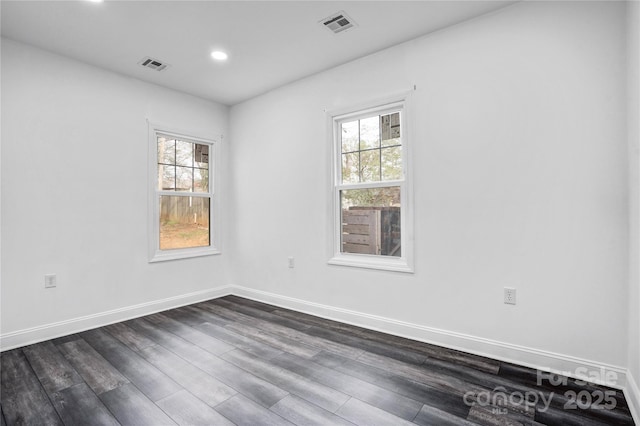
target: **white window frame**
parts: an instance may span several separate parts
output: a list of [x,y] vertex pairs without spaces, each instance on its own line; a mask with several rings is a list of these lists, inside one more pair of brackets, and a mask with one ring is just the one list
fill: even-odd
[[[410,106],[410,92],[390,98],[371,102],[355,107],[327,113],[331,147],[332,181],[331,197],[332,215],[329,264],[334,265],[410,273],[414,273],[413,256],[413,212],[412,189],[410,129],[409,124],[412,121],[409,116]],[[378,255],[347,253],[342,252],[341,241],[342,224],[341,215],[341,201],[340,196],[341,190],[387,187],[400,186],[401,208],[401,241],[402,253],[401,257]],[[342,184],[342,159],[340,131],[341,123],[397,111],[400,111],[403,179],[399,180],[348,184]]]
[[[187,132],[178,130],[159,124],[149,123],[149,141],[148,145],[149,151],[148,177],[149,197],[148,201],[149,247],[149,263],[220,254],[219,243],[219,220],[220,214],[219,201],[216,190],[219,183],[218,169],[219,170],[220,145],[219,140],[192,136]],[[210,198],[209,221],[210,242],[209,246],[161,250],[160,245],[159,200],[160,196],[176,196],[176,191],[163,191],[158,189],[158,155],[157,142],[158,136],[167,136],[193,143],[209,145],[209,191],[200,193],[196,192],[189,193],[189,196]]]

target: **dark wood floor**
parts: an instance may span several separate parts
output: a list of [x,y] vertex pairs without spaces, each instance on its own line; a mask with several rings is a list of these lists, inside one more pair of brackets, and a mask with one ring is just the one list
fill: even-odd
[[569,380],[558,386],[559,377],[545,378],[539,386],[537,371],[339,323],[232,296],[222,298],[1,353],[1,392],[2,425],[38,425],[161,424],[252,425],[436,425],[633,425],[623,392]]

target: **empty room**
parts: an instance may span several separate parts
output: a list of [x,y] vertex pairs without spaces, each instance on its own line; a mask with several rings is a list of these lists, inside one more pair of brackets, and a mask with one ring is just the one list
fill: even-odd
[[0,420],[3,425],[587,425],[640,425],[640,1],[582,1],[117,1],[1,1],[0,280]]

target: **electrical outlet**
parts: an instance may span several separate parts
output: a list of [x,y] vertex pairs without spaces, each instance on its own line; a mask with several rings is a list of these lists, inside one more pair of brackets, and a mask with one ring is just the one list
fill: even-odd
[[290,268],[294,268],[295,264],[293,255],[292,257],[291,255],[289,258],[288,256],[288,267]]
[[504,290],[504,303],[507,304],[515,305],[516,303],[516,289],[514,288],[505,287]]
[[56,274],[46,274],[44,277],[45,284],[45,288],[55,288],[57,285],[57,281]]

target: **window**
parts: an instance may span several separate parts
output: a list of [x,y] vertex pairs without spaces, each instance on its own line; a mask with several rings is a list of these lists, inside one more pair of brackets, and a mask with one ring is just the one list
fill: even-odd
[[334,223],[333,256],[329,262],[333,264],[407,272],[411,272],[411,249],[410,244],[411,228],[407,165],[408,137],[407,139],[405,101],[403,100],[372,108],[332,116],[334,152]]
[[214,190],[214,141],[185,136],[151,127],[150,136],[150,215],[150,261],[157,261],[199,256],[218,253],[214,243],[215,239],[213,215],[215,205]]

